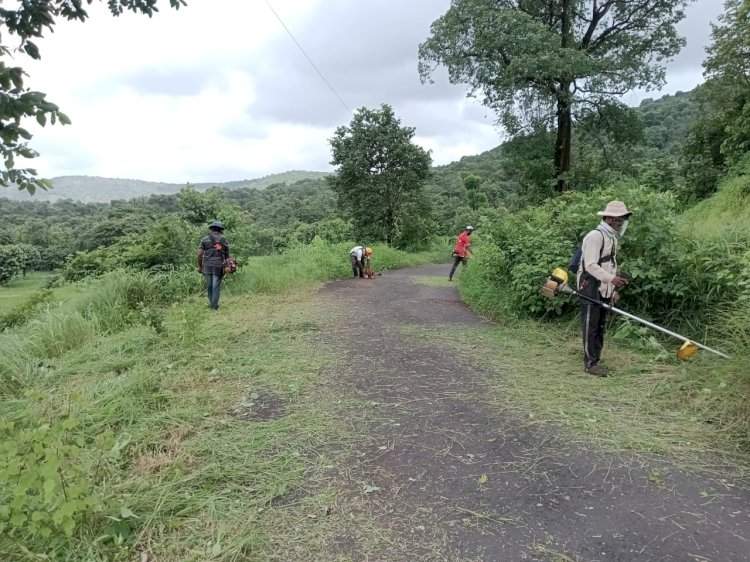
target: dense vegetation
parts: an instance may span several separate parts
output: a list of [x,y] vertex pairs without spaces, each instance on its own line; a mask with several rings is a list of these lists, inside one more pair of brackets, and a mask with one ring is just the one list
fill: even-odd
[[[689,401],[702,401],[706,417],[733,436],[738,449],[750,450],[750,412],[747,401],[750,385],[744,358],[748,350],[750,283],[750,131],[744,118],[750,110],[748,53],[750,4],[747,0],[729,0],[720,25],[715,28],[705,67],[707,82],[694,91],[663,100],[644,100],[634,117],[622,123],[621,132],[629,129],[629,135],[592,139],[585,126],[579,126],[573,175],[581,190],[549,198],[537,195],[536,204],[491,211],[480,222],[482,252],[462,280],[463,295],[474,305],[491,315],[555,318],[572,315],[578,306],[572,301],[543,299],[536,291],[552,267],[565,266],[582,236],[597,223],[596,213],[611,199],[624,200],[634,211],[632,223],[623,240],[619,263],[633,282],[622,292],[626,309],[679,329],[697,340],[707,339],[717,347],[734,352],[736,359],[717,363],[712,357],[693,365],[674,391]],[[620,323],[618,330],[622,337],[664,356],[664,342],[659,342],[652,333]],[[532,166],[527,159],[524,170],[532,190],[544,185],[537,178],[552,177],[550,167]],[[549,143],[549,133],[544,131],[513,143],[525,142],[533,156],[534,142]],[[699,384],[710,396],[699,397],[692,389]],[[603,130],[594,126],[595,137]]]
[[[124,266],[171,268],[191,263],[195,242],[206,221],[217,216],[231,224],[233,245],[241,257],[274,254],[319,236],[333,242],[349,239],[356,235],[348,213],[339,209],[336,196],[324,178],[312,178],[286,183],[277,183],[263,189],[221,185],[204,191],[183,187],[184,192],[103,203],[84,203],[70,200],[46,201],[11,201],[0,199],[0,218],[7,227],[2,235],[7,252],[20,257],[19,244],[33,257],[27,269],[48,270],[66,268],[71,279]],[[424,183],[422,200],[412,204],[410,215],[417,226],[403,239],[403,246],[419,246],[427,235],[452,235],[465,224],[477,222],[479,216],[495,216],[498,209],[514,210],[544,199],[552,189],[549,152],[553,140],[548,133],[541,132],[514,140],[478,156],[468,156],[450,165],[434,167]],[[686,193],[691,189],[681,173],[683,139],[699,112],[701,89],[643,102],[628,122],[633,131],[630,137],[597,137],[594,125],[590,133],[581,126],[572,182],[583,191],[620,177],[633,178],[648,189]],[[24,271],[6,259],[7,279]]]
[[[383,121],[401,136],[406,173],[388,176],[401,190],[393,193],[349,150],[355,125],[369,135],[372,124],[355,122],[340,129],[336,179],[310,178],[258,188],[229,186],[102,203],[0,201],[0,283],[20,283],[27,271],[56,271],[0,314],[0,481],[0,555],[5,559],[128,560],[153,539],[174,559],[241,559],[258,555],[265,540],[259,514],[287,492],[286,482],[301,480],[306,466],[281,443],[314,450],[331,430],[325,417],[257,426],[254,433],[225,417],[227,402],[259,380],[295,401],[307,391],[288,376],[293,370],[314,381],[322,360],[301,337],[281,341],[277,333],[311,328],[309,321],[274,323],[288,289],[350,274],[345,253],[354,241],[372,244],[383,238],[402,248],[375,246],[377,269],[447,258],[446,248],[414,254],[469,222],[478,226],[475,258],[459,279],[463,297],[477,309],[497,318],[528,317],[563,331],[577,310],[574,301],[541,299],[537,290],[552,267],[565,265],[583,234],[597,223],[596,213],[610,199],[623,199],[635,214],[622,246],[620,263],[633,282],[623,293],[623,306],[732,353],[735,359],[721,362],[707,355],[678,370],[676,379],[659,382],[659,403],[679,408],[685,403],[747,458],[750,447],[750,384],[744,358],[750,350],[750,134],[748,0],[730,0],[706,62],[707,82],[694,91],[642,102],[638,109],[603,103],[595,112],[577,114],[570,135],[570,162],[563,176],[571,192],[555,194],[561,180],[557,124],[539,121],[508,142],[488,152],[427,171],[429,157],[411,143],[412,133],[384,110],[360,110],[359,116]],[[228,282],[227,294],[242,322],[230,323],[198,306],[201,279],[195,272],[195,247],[208,221],[217,218],[226,223],[229,242],[244,268]],[[616,326],[613,340],[654,355],[654,361],[672,361],[662,339],[623,323]],[[362,201],[372,209],[385,204],[398,215],[386,216],[357,207]],[[269,322],[254,324],[255,307],[263,301]],[[359,202],[356,191],[364,185],[380,190]],[[238,512],[236,496],[241,495],[253,512]],[[215,333],[229,334],[218,346]]]

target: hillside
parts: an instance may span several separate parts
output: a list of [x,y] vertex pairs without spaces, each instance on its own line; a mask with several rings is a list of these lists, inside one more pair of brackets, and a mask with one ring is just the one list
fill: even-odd
[[655,100],[648,98],[643,100],[636,109],[641,119],[644,129],[644,145],[673,153],[678,152],[688,133],[691,125],[700,115],[700,105],[698,101],[701,87],[700,86],[688,92],[678,92],[673,95],[667,95]]
[[[427,187],[427,191],[439,197],[440,203],[455,206],[463,196],[463,176],[473,174],[482,177],[486,183],[487,195],[491,204],[497,204],[502,197],[502,193],[519,189],[511,179],[518,172],[511,163],[515,151],[527,152],[529,148],[522,139],[515,142],[505,143],[478,155],[466,156],[455,162],[433,168],[433,176]],[[69,199],[86,203],[104,203],[116,200],[126,200],[153,195],[167,195],[179,192],[187,184],[155,182],[132,179],[120,179],[89,176],[63,176],[51,179],[54,188],[47,192],[38,192],[34,196],[12,189],[0,191],[0,197],[18,201],[54,201]],[[656,99],[644,99],[635,110],[639,117],[643,128],[642,144],[645,148],[677,155],[690,125],[698,116],[698,104],[696,100],[700,87],[688,92],[679,92]],[[291,184],[304,180],[320,180],[329,173],[312,171],[288,171],[258,178],[225,182],[194,183],[190,185],[201,191],[214,187],[232,190],[247,188],[263,189],[274,184]],[[547,151],[545,147],[541,155],[547,161]],[[322,181],[319,186],[326,189]]]
[[[131,179],[119,179],[89,176],[63,176],[52,178],[53,189],[47,192],[38,192],[31,197],[27,192],[10,189],[0,192],[3,197],[19,201],[55,201],[63,199],[70,199],[87,203],[103,203],[115,200],[126,200],[144,196],[173,194],[179,192],[186,184],[155,182]],[[211,182],[190,184],[201,192],[214,186],[232,190],[246,188],[263,189],[273,184],[282,183],[288,184],[307,179],[317,179],[327,176],[326,172],[304,171],[288,171],[253,179],[224,182]]]

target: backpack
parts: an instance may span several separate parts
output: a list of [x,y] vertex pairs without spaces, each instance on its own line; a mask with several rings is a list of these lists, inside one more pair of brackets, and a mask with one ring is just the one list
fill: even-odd
[[[577,274],[582,262],[582,244],[579,244],[576,249],[568,265],[568,269],[572,274]],[[602,243],[600,253],[599,266],[603,263],[612,259],[612,256],[603,256],[601,255],[603,251],[605,242],[605,237],[604,233],[600,231],[602,235]]]
[[568,265],[568,269],[572,274],[577,274],[581,263],[582,257],[582,245],[578,245],[572,256]]

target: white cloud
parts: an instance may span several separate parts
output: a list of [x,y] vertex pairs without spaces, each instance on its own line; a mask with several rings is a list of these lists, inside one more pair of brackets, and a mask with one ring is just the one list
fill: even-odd
[[[99,2],[92,5],[90,22],[61,22],[41,44],[42,62],[18,61],[29,71],[28,85],[46,92],[73,120],[72,127],[33,127],[34,145],[43,155],[32,163],[45,176],[84,174],[178,182],[220,181],[253,177],[291,169],[329,169],[329,140],[336,126],[347,122],[349,115],[304,59],[263,0],[189,0],[188,6],[174,12],[162,1],[162,11],[151,19],[130,13],[114,19]],[[420,85],[416,68],[416,47],[429,34],[429,23],[448,9],[448,0],[412,0],[407,8],[395,0],[374,0],[369,4],[337,0],[269,0],[350,106],[391,103],[404,124],[416,127],[419,143],[432,150],[434,163],[441,164],[497,146],[502,134],[494,125],[495,116],[465,96],[465,87],[448,85],[444,77],[435,85]],[[717,14],[714,0],[699,0],[688,12],[689,19],[682,26],[689,34],[690,57],[675,60],[666,90],[689,89],[701,81],[699,52],[708,41],[708,20]],[[655,93],[637,92],[627,98],[632,104]]]

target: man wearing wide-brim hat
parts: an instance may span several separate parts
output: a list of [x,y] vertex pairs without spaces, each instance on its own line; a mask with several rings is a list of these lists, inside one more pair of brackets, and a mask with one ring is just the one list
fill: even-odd
[[198,271],[204,275],[208,297],[209,307],[214,310],[218,310],[219,304],[221,285],[224,274],[224,267],[230,256],[228,243],[223,234],[225,226],[220,222],[215,220],[208,225],[208,235],[202,238],[198,248],[197,259]]
[[[583,295],[607,303],[619,300],[618,290],[628,284],[628,280],[618,274],[617,263],[617,253],[619,241],[626,231],[631,213],[622,201],[610,201],[604,210],[597,213],[602,219],[599,225],[585,236],[582,243],[581,261],[578,270],[577,284],[579,292]],[[603,346],[607,309],[581,299],[584,352],[584,368],[587,373],[603,377],[608,375],[608,369],[599,363]]]

